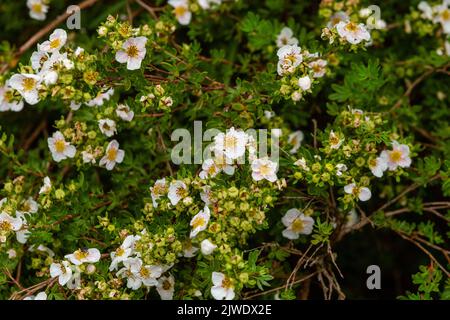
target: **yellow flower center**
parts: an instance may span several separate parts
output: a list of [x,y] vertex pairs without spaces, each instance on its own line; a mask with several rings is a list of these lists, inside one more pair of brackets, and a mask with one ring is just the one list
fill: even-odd
[[356,32],[358,30],[358,26],[354,23],[353,22],[349,22],[345,27],[346,30],[350,32]]
[[153,188],[153,193],[156,195],[160,195],[164,193],[165,189],[164,185],[160,184],[156,184]]
[[139,272],[140,276],[144,277],[142,278],[146,278],[150,277],[150,271],[146,268],[142,267]]
[[139,52],[138,48],[134,45],[130,45],[132,46],[129,46],[126,50],[127,55],[132,58],[136,58],[138,56]]
[[294,220],[292,224],[292,230],[295,232],[299,232],[303,230],[304,226],[303,221],[300,219],[298,218]]
[[236,137],[232,136],[227,136],[226,138],[225,136],[224,146],[225,144],[225,149],[232,149],[236,148],[238,142]]
[[41,3],[37,3],[33,4],[31,9],[32,11],[37,13],[41,13],[43,8]]
[[370,167],[372,168],[377,166],[377,160],[375,159],[370,159],[369,162],[369,167]]
[[333,135],[330,136],[330,142],[332,145],[336,145],[339,144],[339,138],[338,136],[333,134]]
[[185,7],[183,6],[179,6],[174,9],[174,10],[176,17],[180,17],[184,15],[189,10]]
[[208,169],[208,173],[211,175],[213,175],[217,172],[216,167],[215,165],[211,165]]
[[393,162],[399,162],[401,160],[402,156],[402,152],[398,150],[393,150],[390,154],[390,160]]
[[55,148],[58,153],[60,153],[64,152],[65,148],[66,148],[65,141],[60,139],[58,140],[56,140],[55,144]]
[[228,289],[233,287],[232,284],[231,278],[230,280],[228,277],[225,277],[222,281],[222,286],[224,289]]
[[259,171],[262,175],[267,175],[271,173],[271,169],[269,165],[268,164],[264,164],[260,166]]
[[119,247],[116,251],[116,256],[122,256],[125,252],[125,250],[123,248]]
[[442,11],[441,16],[444,21],[446,21],[450,20],[450,10],[446,9]]
[[59,48],[59,47],[61,43],[60,39],[58,38],[55,39],[50,41],[50,47],[51,49],[55,49]]
[[358,196],[360,192],[360,188],[358,187],[354,187],[352,191],[352,193],[354,196]]
[[115,148],[110,148],[107,152],[107,159],[110,161],[115,161],[117,156],[117,149]]
[[186,194],[186,190],[182,187],[181,186],[177,188],[176,192],[177,196],[181,197],[181,198],[185,196]]
[[84,259],[88,257],[88,252],[85,250],[80,250],[82,249],[75,251],[74,256],[77,260],[81,260]]
[[197,217],[193,220],[192,225],[194,229],[200,227],[204,226],[205,222],[205,219],[202,217]]
[[0,224],[0,230],[7,231],[11,230],[12,228],[12,226],[10,222],[8,221],[1,221]]
[[22,82],[22,85],[24,89],[24,91],[30,91],[34,89],[36,82],[36,80],[32,78],[24,78]]

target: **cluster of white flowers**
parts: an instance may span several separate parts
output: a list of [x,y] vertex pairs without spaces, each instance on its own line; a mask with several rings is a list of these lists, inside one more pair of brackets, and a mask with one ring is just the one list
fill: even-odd
[[30,73],[14,74],[7,83],[7,86],[3,89],[7,91],[11,88],[17,90],[27,103],[33,105],[40,101],[39,90],[44,86],[54,85],[58,80],[58,70],[65,69],[69,70],[74,67],[74,63],[67,57],[67,53],[61,53],[60,50],[65,44],[67,40],[67,33],[62,29],[56,29],[50,36],[48,40],[38,45],[38,50],[34,52],[31,57],[31,67],[35,73]]
[[411,165],[410,150],[408,146],[404,144],[400,144],[396,141],[392,141],[392,150],[385,150],[381,152],[380,156],[376,158],[369,161],[369,166],[374,176],[378,177],[382,177],[384,172],[387,170],[391,171],[395,171],[398,167],[405,168],[409,167]]
[[[371,36],[369,31],[364,23],[356,23],[350,20],[350,17],[344,12],[341,11],[336,13],[331,17],[329,23],[328,21],[327,27],[322,30],[322,38],[328,39],[330,44],[334,43],[335,39],[335,35],[333,33],[335,30],[340,40],[355,45],[360,43],[364,41],[366,44],[371,42]],[[380,22],[380,27],[382,27],[382,22]],[[364,16],[364,10],[363,13]]]
[[444,50],[446,55],[450,56],[450,10],[449,8],[450,4],[450,0],[443,0],[442,4],[431,6],[427,1],[421,1],[418,6],[418,9],[422,12],[421,17],[423,19],[428,20],[436,24],[440,24],[440,25],[445,36],[445,40],[443,48],[438,49],[438,54],[443,54]]
[[46,19],[46,15],[48,11],[49,7],[48,5],[48,1],[42,0],[27,0],[27,6],[29,9],[29,13],[30,17],[36,20],[42,21]]
[[66,255],[65,258],[68,260],[64,260],[59,263],[53,262],[50,266],[50,276],[53,278],[58,278],[58,283],[62,286],[66,285],[70,289],[74,289],[79,288],[81,277],[81,269],[78,267],[86,262],[88,264],[85,270],[86,273],[91,274],[95,271],[95,266],[92,264],[99,261],[101,257],[100,251],[95,248],[83,248],[77,250],[71,254]]
[[20,206],[19,210],[16,210],[14,216],[7,212],[2,209],[7,206],[8,200],[7,198],[3,198],[0,202],[0,243],[6,242],[7,235],[11,232],[15,232],[16,238],[19,243],[24,244],[26,243],[29,237],[30,233],[28,229],[27,217],[34,214],[38,211],[38,203],[30,197],[23,202]]
[[115,251],[110,254],[112,260],[109,271],[118,270],[119,264],[123,264],[122,268],[117,271],[117,276],[127,279],[127,287],[133,290],[137,290],[143,286],[148,287],[155,287],[163,300],[171,300],[173,297],[175,281],[174,277],[172,275],[166,276],[162,276],[162,274],[169,270],[173,266],[155,265],[144,265],[139,252],[135,251],[135,243],[142,238],[138,234],[137,236],[129,235],[124,240],[122,244]]
[[450,0],[443,0],[442,4],[433,6],[430,6],[427,1],[422,1],[419,3],[418,8],[422,13],[421,18],[429,20],[435,23],[439,23],[442,28],[444,33],[448,35],[450,34],[450,11],[449,7],[450,3]]
[[[173,11],[176,18],[178,22],[182,25],[188,25],[192,18],[192,13],[190,9],[190,0],[168,0],[168,4],[174,8]],[[197,0],[198,5],[204,10],[208,10],[213,8],[221,4],[222,0]]]
[[[296,38],[286,38],[292,31],[288,32],[289,28],[284,28],[277,39],[277,44],[283,42],[293,43],[284,45],[278,49],[277,54],[278,58],[277,69],[278,74],[283,77],[288,76],[292,76],[293,78],[286,82],[291,83],[295,82],[297,87],[295,89],[291,94],[291,99],[294,101],[299,101],[303,96],[305,92],[310,92],[315,79],[323,77],[326,72],[327,61],[320,58],[318,53],[311,53],[307,50],[303,50],[297,45],[298,41]],[[284,95],[285,90],[283,85],[280,90]],[[301,71],[298,75],[297,71]]]
[[205,160],[202,165],[202,170],[199,175],[202,179],[212,178],[221,172],[231,175],[235,173],[235,168],[239,162],[245,159],[246,149],[249,153],[248,158],[251,164],[252,176],[255,181],[266,180],[274,182],[278,179],[276,174],[278,167],[277,163],[265,157],[261,158],[257,158],[256,153],[256,140],[250,135],[241,130],[237,130],[233,127],[225,132],[221,132],[214,137],[214,141],[210,148],[213,153],[213,157]]

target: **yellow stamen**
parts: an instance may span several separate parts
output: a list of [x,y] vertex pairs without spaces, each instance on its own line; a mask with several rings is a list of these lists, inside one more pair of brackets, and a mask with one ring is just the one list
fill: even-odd
[[136,58],[138,56],[139,52],[138,48],[134,45],[130,45],[126,50],[127,55],[132,58]]
[[55,144],[55,148],[58,153],[63,153],[66,148],[65,141],[60,139],[59,139],[57,140],[56,140]]
[[107,159],[110,161],[115,161],[117,157],[117,149],[115,148],[110,148],[107,152]]
[[35,88],[36,80],[32,78],[24,78],[22,82],[22,85],[24,89],[24,91],[30,91],[34,89]]
[[298,218],[294,220],[292,224],[292,230],[295,232],[299,232],[303,230],[304,226],[303,221],[300,219]]
[[205,219],[202,217],[197,217],[193,220],[192,225],[192,226],[195,230],[195,228],[201,227],[205,225]]

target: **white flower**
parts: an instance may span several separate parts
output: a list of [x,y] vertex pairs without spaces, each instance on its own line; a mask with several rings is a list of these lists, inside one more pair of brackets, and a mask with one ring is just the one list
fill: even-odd
[[74,53],[77,57],[81,55],[85,52],[84,48],[81,47],[77,47]]
[[230,278],[226,277],[223,273],[217,272],[213,272],[212,275],[212,281],[213,285],[211,289],[211,295],[217,300],[233,300],[235,296],[234,287],[232,282]]
[[294,37],[293,36],[293,32],[290,28],[286,27],[284,27],[281,31],[277,37],[276,42],[277,47],[280,48],[286,45],[298,45],[298,39]]
[[204,9],[208,9],[213,5],[220,5],[222,0],[198,0],[198,4]]
[[72,270],[70,265],[68,261],[62,261],[62,263],[52,263],[50,266],[50,276],[53,278],[58,277],[58,283],[62,286],[63,286],[71,280],[72,276]]
[[379,178],[383,176],[384,171],[386,171],[388,167],[388,166],[387,162],[385,158],[380,156],[374,159],[371,159],[368,161],[369,167],[374,176],[378,177]]
[[121,269],[116,273],[119,277],[123,278],[127,278],[127,287],[133,290],[136,290],[140,288],[142,284],[142,281],[138,274],[139,271],[142,266],[142,262],[141,259],[137,258],[129,258],[123,262],[124,266],[125,267]]
[[448,3],[443,3],[442,5],[434,7],[436,14],[433,21],[436,23],[440,23],[442,27],[445,34],[450,34],[450,10],[448,7]]
[[290,151],[290,153],[296,153],[298,149],[299,149],[304,138],[304,135],[302,131],[298,130],[298,131],[293,132],[289,135],[288,139],[288,143],[292,144],[293,146],[293,147]]
[[57,29],[50,35],[49,39],[38,46],[39,50],[39,51],[48,52],[55,52],[60,50],[65,44],[67,40],[67,34],[65,30],[61,29]]
[[309,168],[306,163],[306,159],[303,157],[299,159],[293,164],[299,167],[305,171],[309,171]]
[[23,204],[20,210],[21,212],[30,214],[35,213],[38,211],[38,204],[32,197],[28,197],[28,198]]
[[123,120],[128,122],[132,121],[133,117],[134,117],[134,113],[127,104],[119,104],[116,109],[116,115]]
[[98,122],[99,128],[102,133],[108,137],[110,137],[117,133],[117,130],[115,121],[110,119],[100,119]]
[[331,29],[334,27],[339,23],[344,21],[348,21],[349,20],[349,16],[344,12],[340,11],[331,16],[330,20],[327,25],[328,30],[329,29]]
[[17,257],[17,254],[16,250],[11,248],[12,249],[7,250],[8,257],[9,259],[13,259]]
[[27,7],[30,9],[29,14],[31,18],[42,21],[46,19],[46,14],[48,11],[48,6],[41,0],[27,0]]
[[23,300],[47,300],[47,294],[43,291],[44,292],[40,292],[35,296],[33,295],[25,297]]
[[353,209],[347,214],[346,218],[346,222],[345,226],[346,228],[350,228],[359,222],[359,217],[355,209]]
[[217,134],[214,138],[215,145],[214,146],[214,151],[219,154],[224,154],[228,158],[232,160],[237,159],[241,157],[245,154],[246,147],[248,140],[248,136],[241,130],[236,130],[232,126],[225,134],[221,133]]
[[145,265],[147,266],[143,266],[139,269],[138,274],[139,277],[142,281],[144,285],[148,287],[151,286],[156,286],[158,283],[157,279],[161,276],[162,272],[162,268],[161,266],[153,265]]
[[424,19],[432,20],[433,18],[433,10],[429,4],[425,1],[421,1],[418,5],[418,9],[423,12],[422,13],[421,17]]
[[300,234],[308,235],[312,233],[314,223],[314,219],[312,217],[304,215],[302,212],[294,208],[292,208],[286,212],[282,219],[282,223],[286,228],[282,233],[283,237],[293,240],[298,239]]
[[312,69],[313,73],[313,77],[315,78],[319,78],[324,76],[326,72],[327,61],[322,59],[318,59],[316,60],[311,62],[307,65]]
[[202,187],[202,191],[200,194],[201,200],[206,204],[204,205],[209,205],[213,202],[212,195],[211,187],[209,186],[204,186]]
[[76,148],[68,142],[65,141],[65,138],[60,131],[53,132],[52,138],[48,138],[48,146],[52,154],[53,159],[57,162],[59,162],[65,159],[74,157],[76,152]]
[[40,76],[32,74],[14,74],[9,81],[9,85],[20,93],[26,102],[31,105],[38,103],[40,99],[38,90],[40,86],[41,78]]
[[32,68],[37,72],[41,69],[45,62],[49,59],[49,55],[45,52],[41,51],[36,51],[32,53],[30,60]]
[[352,194],[357,197],[358,197],[360,201],[366,201],[370,199],[371,197],[371,191],[366,187],[357,187],[355,183],[350,183],[344,187],[344,191],[348,194]]
[[392,141],[392,150],[385,150],[381,152],[380,158],[387,163],[387,166],[390,171],[394,171],[399,167],[406,168],[411,165],[410,150],[408,146],[404,144],[400,144],[396,141]]
[[190,226],[192,226],[192,229],[190,233],[190,238],[194,238],[198,233],[206,229],[207,226],[210,218],[210,210],[206,204],[203,210],[202,210],[197,214],[193,217],[190,223]]
[[115,251],[110,254],[112,260],[111,264],[109,268],[110,271],[117,269],[118,264],[128,259],[128,257],[132,254],[134,247],[136,241],[140,239],[140,236],[136,236],[130,235],[125,238],[125,239],[121,246]]
[[329,141],[331,150],[332,149],[339,149],[339,148],[342,144],[344,142],[344,138],[341,139],[339,134],[337,134],[332,130],[331,129],[329,136]]
[[0,212],[0,231],[7,231],[5,232],[12,231],[19,231],[22,226],[22,219],[19,217],[14,218],[7,213],[6,212],[2,212],[1,214]]
[[96,158],[94,154],[86,150],[82,151],[81,153],[83,161],[83,163],[88,163],[95,164],[96,162]]
[[303,60],[303,57],[301,53],[301,48],[296,45],[287,45],[282,47],[277,51],[277,55],[279,60],[277,67],[277,71],[280,76],[282,76],[289,73],[293,73]]
[[174,8],[174,13],[179,23],[183,25],[187,25],[191,22],[192,14],[189,10],[189,4],[188,0],[169,0],[168,3],[170,5]]
[[217,247],[218,246],[214,244],[208,239],[206,239],[201,242],[201,251],[203,255],[208,255],[212,254],[212,253]]
[[84,249],[79,249],[74,252],[74,253],[66,255],[65,258],[67,259],[75,265],[80,265],[87,262],[88,263],[94,263],[99,261],[101,256],[100,252],[98,249],[94,248],[82,248]]
[[212,159],[207,159],[203,162],[202,166],[202,170],[199,174],[199,176],[201,179],[205,179],[215,177],[220,171],[220,170],[216,165]]
[[125,153],[123,149],[119,149],[119,143],[115,140],[113,140],[108,144],[104,157],[101,158],[100,163],[99,161],[100,166],[105,166],[107,170],[112,170],[114,167],[116,163],[120,163],[123,161]]
[[7,111],[11,110],[17,112],[22,110],[24,105],[23,100],[19,101],[16,101],[12,100],[12,91],[8,84],[4,84],[6,85],[2,87],[0,87],[0,112]]
[[233,161],[229,159],[220,151],[216,150],[214,156],[214,163],[217,168],[228,175],[233,175],[235,170],[235,166],[228,164]]
[[146,49],[145,46],[147,41],[147,37],[136,37],[134,38],[130,38],[125,41],[122,46],[122,50],[118,51],[115,56],[116,61],[120,63],[127,63],[127,70],[135,70],[140,68],[142,61],[145,57],[146,53]]
[[257,159],[253,161],[251,165],[252,173],[252,177],[255,181],[259,181],[265,179],[271,182],[275,182],[277,179],[277,174],[276,176],[277,168],[277,163],[274,162],[266,158],[262,158],[264,159]]
[[166,182],[165,178],[161,179],[157,179],[153,187],[150,187],[151,195],[153,206],[155,208],[157,208],[158,204],[156,201],[157,200],[164,194],[166,193],[167,189]]
[[299,78],[298,82],[298,86],[304,91],[306,91],[310,89],[311,87],[311,78],[308,76],[304,76],[300,78]]
[[74,101],[71,101],[70,106],[69,106],[71,110],[77,111],[75,110],[77,110],[81,107],[81,103],[78,103]]
[[19,243],[24,244],[26,243],[31,233],[28,229],[28,228],[24,221],[24,224],[22,225],[22,229],[16,232],[16,239]]
[[363,40],[368,42],[371,38],[369,33],[364,24],[357,24],[353,22],[347,21],[341,21],[336,25],[336,29],[340,37],[344,38],[347,41],[352,44],[358,44]]
[[337,164],[336,167],[336,174],[338,177],[342,176],[343,172],[346,172],[348,169],[346,165],[344,164]]
[[183,182],[178,180],[174,180],[176,181],[171,182],[168,192],[168,197],[172,205],[177,205],[177,203],[188,195],[187,188],[186,184]]
[[43,180],[43,185],[40,189],[39,194],[46,193],[50,192],[52,185],[49,177],[47,175]]
[[272,111],[265,110],[264,112],[264,116],[266,119],[270,119],[269,120],[275,116],[275,113]]
[[108,101],[114,93],[114,89],[110,89],[105,92],[99,91],[96,97],[85,104],[89,106],[89,107],[98,106],[102,106],[104,103],[104,101]]
[[156,287],[156,289],[159,294],[161,298],[161,300],[173,300],[174,290],[175,280],[174,278],[171,274],[169,277],[163,276],[158,279],[158,283]]
[[196,247],[194,247],[190,241],[189,239],[189,241],[185,242],[183,246],[183,257],[190,258],[194,257],[195,255],[199,249]]

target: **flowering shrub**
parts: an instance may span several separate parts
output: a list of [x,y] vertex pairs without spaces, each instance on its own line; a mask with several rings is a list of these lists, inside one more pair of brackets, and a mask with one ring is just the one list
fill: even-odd
[[[450,295],[448,237],[450,181],[449,134],[450,0],[374,2],[360,0],[316,1],[134,0],[117,0],[107,5],[95,0],[86,0],[70,13],[59,0],[26,0],[1,4],[2,41],[0,48],[0,299],[314,299],[372,298],[366,267],[379,265],[384,283],[378,297],[413,299],[448,299]],[[69,27],[70,19],[80,19],[81,29]]]

